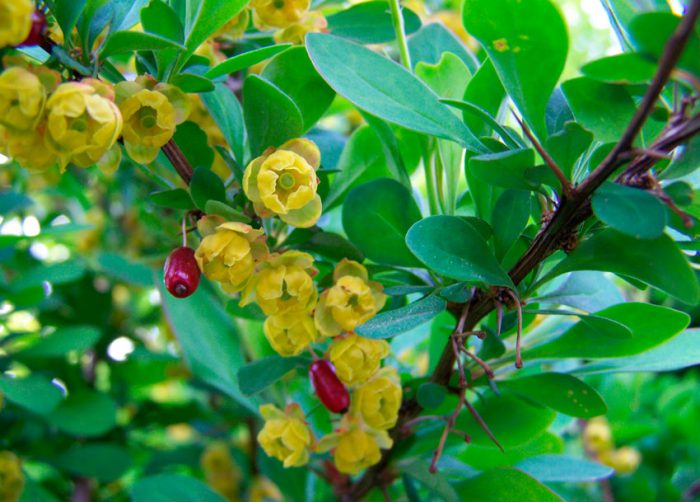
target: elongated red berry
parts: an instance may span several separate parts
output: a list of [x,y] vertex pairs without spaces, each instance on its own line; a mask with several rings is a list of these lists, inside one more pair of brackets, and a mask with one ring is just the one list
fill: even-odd
[[168,257],[164,266],[164,278],[165,286],[172,295],[178,298],[184,298],[189,296],[194,293],[197,288],[200,281],[201,272],[195,259],[195,253],[193,249],[188,247],[181,247],[174,250]]
[[32,23],[30,31],[27,37],[19,46],[19,47],[40,45],[46,30],[47,23],[46,18],[42,11],[36,9],[32,14]]
[[348,410],[350,403],[350,396],[346,386],[337,378],[333,364],[326,360],[317,360],[312,363],[309,372],[310,378],[315,391],[319,399],[328,410],[334,413],[344,413]]

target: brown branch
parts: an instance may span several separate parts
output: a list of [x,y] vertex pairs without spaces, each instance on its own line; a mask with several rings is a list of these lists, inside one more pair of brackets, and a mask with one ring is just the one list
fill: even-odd
[[172,139],[162,147],[162,150],[173,166],[180,177],[189,185],[193,175],[193,170],[189,162],[175,142]]
[[[686,44],[700,13],[700,0],[693,0],[680,24],[666,44],[657,72],[638,109],[620,140],[609,154],[579,187],[574,188],[570,197],[563,200],[552,217],[509,273],[514,284],[518,284],[545,259],[571,237],[581,223],[591,215],[589,197],[605,181],[629,158],[628,153],[633,147],[633,142],[643,126],[664,87]],[[485,293],[479,292],[471,297],[467,311],[463,304],[448,303],[448,310],[457,318],[467,314],[459,332],[473,331],[476,325],[496,307],[496,290]],[[367,470],[344,497],[343,501],[359,500],[382,480],[394,452],[393,447],[384,453],[379,463]],[[700,117],[693,117],[676,128],[674,135],[668,132],[653,144],[652,151],[670,151],[685,140],[700,132]],[[455,356],[450,338],[431,377],[431,381],[443,385],[449,384],[455,362]],[[403,404],[397,425],[391,432],[395,445],[400,439],[404,424],[419,415],[421,408],[415,399],[410,399]],[[650,169],[658,159],[643,155],[632,162],[625,172]]]

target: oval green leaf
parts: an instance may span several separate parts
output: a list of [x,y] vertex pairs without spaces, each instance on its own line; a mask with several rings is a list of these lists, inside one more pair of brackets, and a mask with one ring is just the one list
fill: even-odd
[[621,185],[616,183],[609,182],[602,185],[594,194],[592,198],[592,207],[595,214],[599,219],[608,225],[625,234],[638,239],[653,239],[659,237],[663,232],[667,224],[667,213],[666,206],[655,196],[644,190]]
[[420,326],[429,321],[445,310],[447,304],[445,300],[436,295],[428,295],[426,297],[402,307],[384,312],[382,312],[356,328],[356,333],[367,338],[378,339],[384,339],[393,337],[409,331]]

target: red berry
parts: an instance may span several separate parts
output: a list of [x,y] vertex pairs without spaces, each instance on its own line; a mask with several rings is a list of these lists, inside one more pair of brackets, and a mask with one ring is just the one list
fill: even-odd
[[348,410],[350,403],[350,398],[348,390],[335,374],[335,370],[332,364],[326,360],[316,360],[311,364],[309,373],[312,384],[318,397],[324,406],[330,411],[334,413],[344,413]]
[[32,25],[28,36],[18,47],[40,45],[44,36],[46,28],[46,18],[42,11],[38,10],[35,10],[32,15]]
[[168,257],[164,266],[164,278],[165,286],[172,295],[178,298],[184,298],[189,296],[194,293],[197,288],[200,281],[201,272],[195,259],[195,254],[194,250],[188,247],[181,247],[174,250]]

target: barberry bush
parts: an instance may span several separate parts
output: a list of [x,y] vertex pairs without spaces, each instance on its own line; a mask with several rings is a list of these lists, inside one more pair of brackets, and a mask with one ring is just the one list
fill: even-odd
[[553,500],[693,500],[700,495],[700,335],[697,330],[700,203],[693,197],[700,184],[700,1],[410,0],[333,1],[280,0],[0,0],[0,501],[235,501],[474,500],[535,502]]

